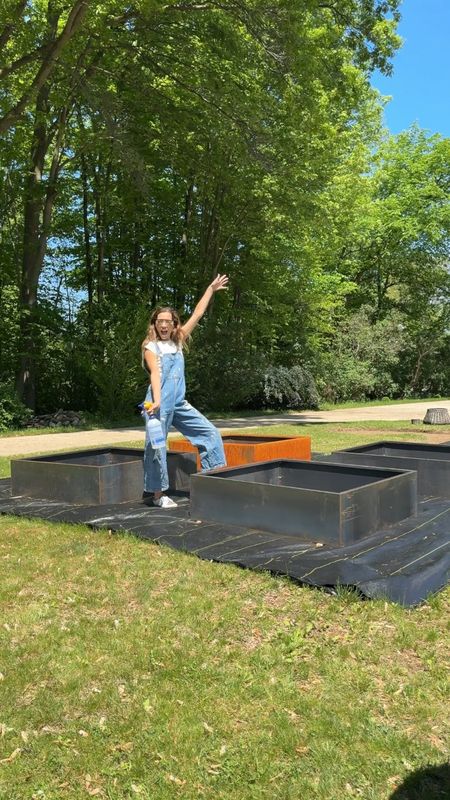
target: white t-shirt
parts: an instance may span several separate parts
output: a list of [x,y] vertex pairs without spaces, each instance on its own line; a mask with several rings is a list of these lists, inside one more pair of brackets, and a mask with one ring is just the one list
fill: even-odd
[[[160,340],[156,341],[152,341],[145,345],[145,350],[149,350],[157,355],[158,360],[158,364],[160,373],[162,372],[161,356],[168,354],[174,354],[178,352],[182,349],[181,345],[177,345],[173,340],[167,340],[165,341]],[[146,370],[147,368],[143,360],[143,365]]]

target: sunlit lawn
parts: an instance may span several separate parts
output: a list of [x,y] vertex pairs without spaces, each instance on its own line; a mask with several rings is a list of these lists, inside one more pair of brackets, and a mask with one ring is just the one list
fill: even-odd
[[[417,608],[407,610],[389,603],[365,601],[344,590],[335,596],[272,577],[206,561],[124,535],[10,517],[0,517],[0,797],[4,800],[56,800],[86,798],[165,800],[171,798],[209,798],[213,800],[337,800],[354,797],[366,800],[387,800],[406,776],[429,764],[442,764],[448,757],[449,589]],[[322,450],[374,440],[373,433],[347,434],[343,425],[315,426],[300,430],[313,435],[313,449]],[[432,800],[426,790],[414,798]],[[2,464],[3,476],[9,472],[6,458]]]

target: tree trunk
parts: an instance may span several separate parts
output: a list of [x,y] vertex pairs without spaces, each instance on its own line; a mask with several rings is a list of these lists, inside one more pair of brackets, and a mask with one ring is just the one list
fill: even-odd
[[83,192],[83,200],[82,204],[83,212],[83,230],[85,257],[86,280],[88,296],[88,317],[90,321],[92,317],[93,297],[93,271],[92,254],[90,241],[89,222],[89,193],[88,178],[87,161],[83,152],[81,158],[81,173]]
[[67,117],[67,108],[61,111],[58,120],[54,150],[45,191],[42,185],[42,181],[46,157],[50,143],[47,128],[47,119],[49,88],[47,84],[39,91],[36,104],[35,122],[29,172],[25,186],[23,259],[19,300],[20,304],[20,318],[21,350],[20,363],[16,381],[16,388],[19,396],[26,405],[34,410],[36,403],[35,332],[38,283],[45,257],[56,191],[56,185],[60,167],[62,143]]
[[176,296],[176,303],[179,308],[184,308],[186,301],[186,280],[188,273],[188,252],[189,232],[193,208],[195,180],[191,174],[185,196],[183,226],[180,243],[180,257],[177,277]]
[[47,84],[39,91],[36,104],[35,123],[29,171],[25,186],[23,259],[19,300],[20,304],[20,328],[22,352],[16,386],[19,396],[25,404],[35,410],[35,341],[34,330],[38,280],[41,266],[39,262],[40,240],[40,217],[42,208],[41,191],[41,184],[47,145],[46,115],[48,103],[49,88]]
[[100,305],[104,297],[105,275],[105,260],[104,262],[105,249],[103,215],[101,192],[102,191],[101,182],[101,163],[96,167],[94,167],[94,196],[95,218],[95,230],[97,257],[97,300]]

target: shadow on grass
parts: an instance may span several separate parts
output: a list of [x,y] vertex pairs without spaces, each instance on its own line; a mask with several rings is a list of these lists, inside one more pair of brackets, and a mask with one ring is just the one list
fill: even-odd
[[439,765],[431,765],[411,773],[389,798],[389,800],[449,800],[450,796],[450,764],[447,763]]

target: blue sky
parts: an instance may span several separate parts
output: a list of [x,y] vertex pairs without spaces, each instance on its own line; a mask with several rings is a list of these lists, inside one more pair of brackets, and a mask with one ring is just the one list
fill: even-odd
[[377,73],[373,76],[372,83],[383,95],[391,95],[392,99],[386,107],[384,119],[386,127],[395,134],[409,127],[412,123],[417,122],[420,127],[447,137],[450,136],[450,0],[404,0],[400,8],[402,17],[398,30],[404,41],[402,48],[398,51],[393,61],[394,73],[390,79]]

